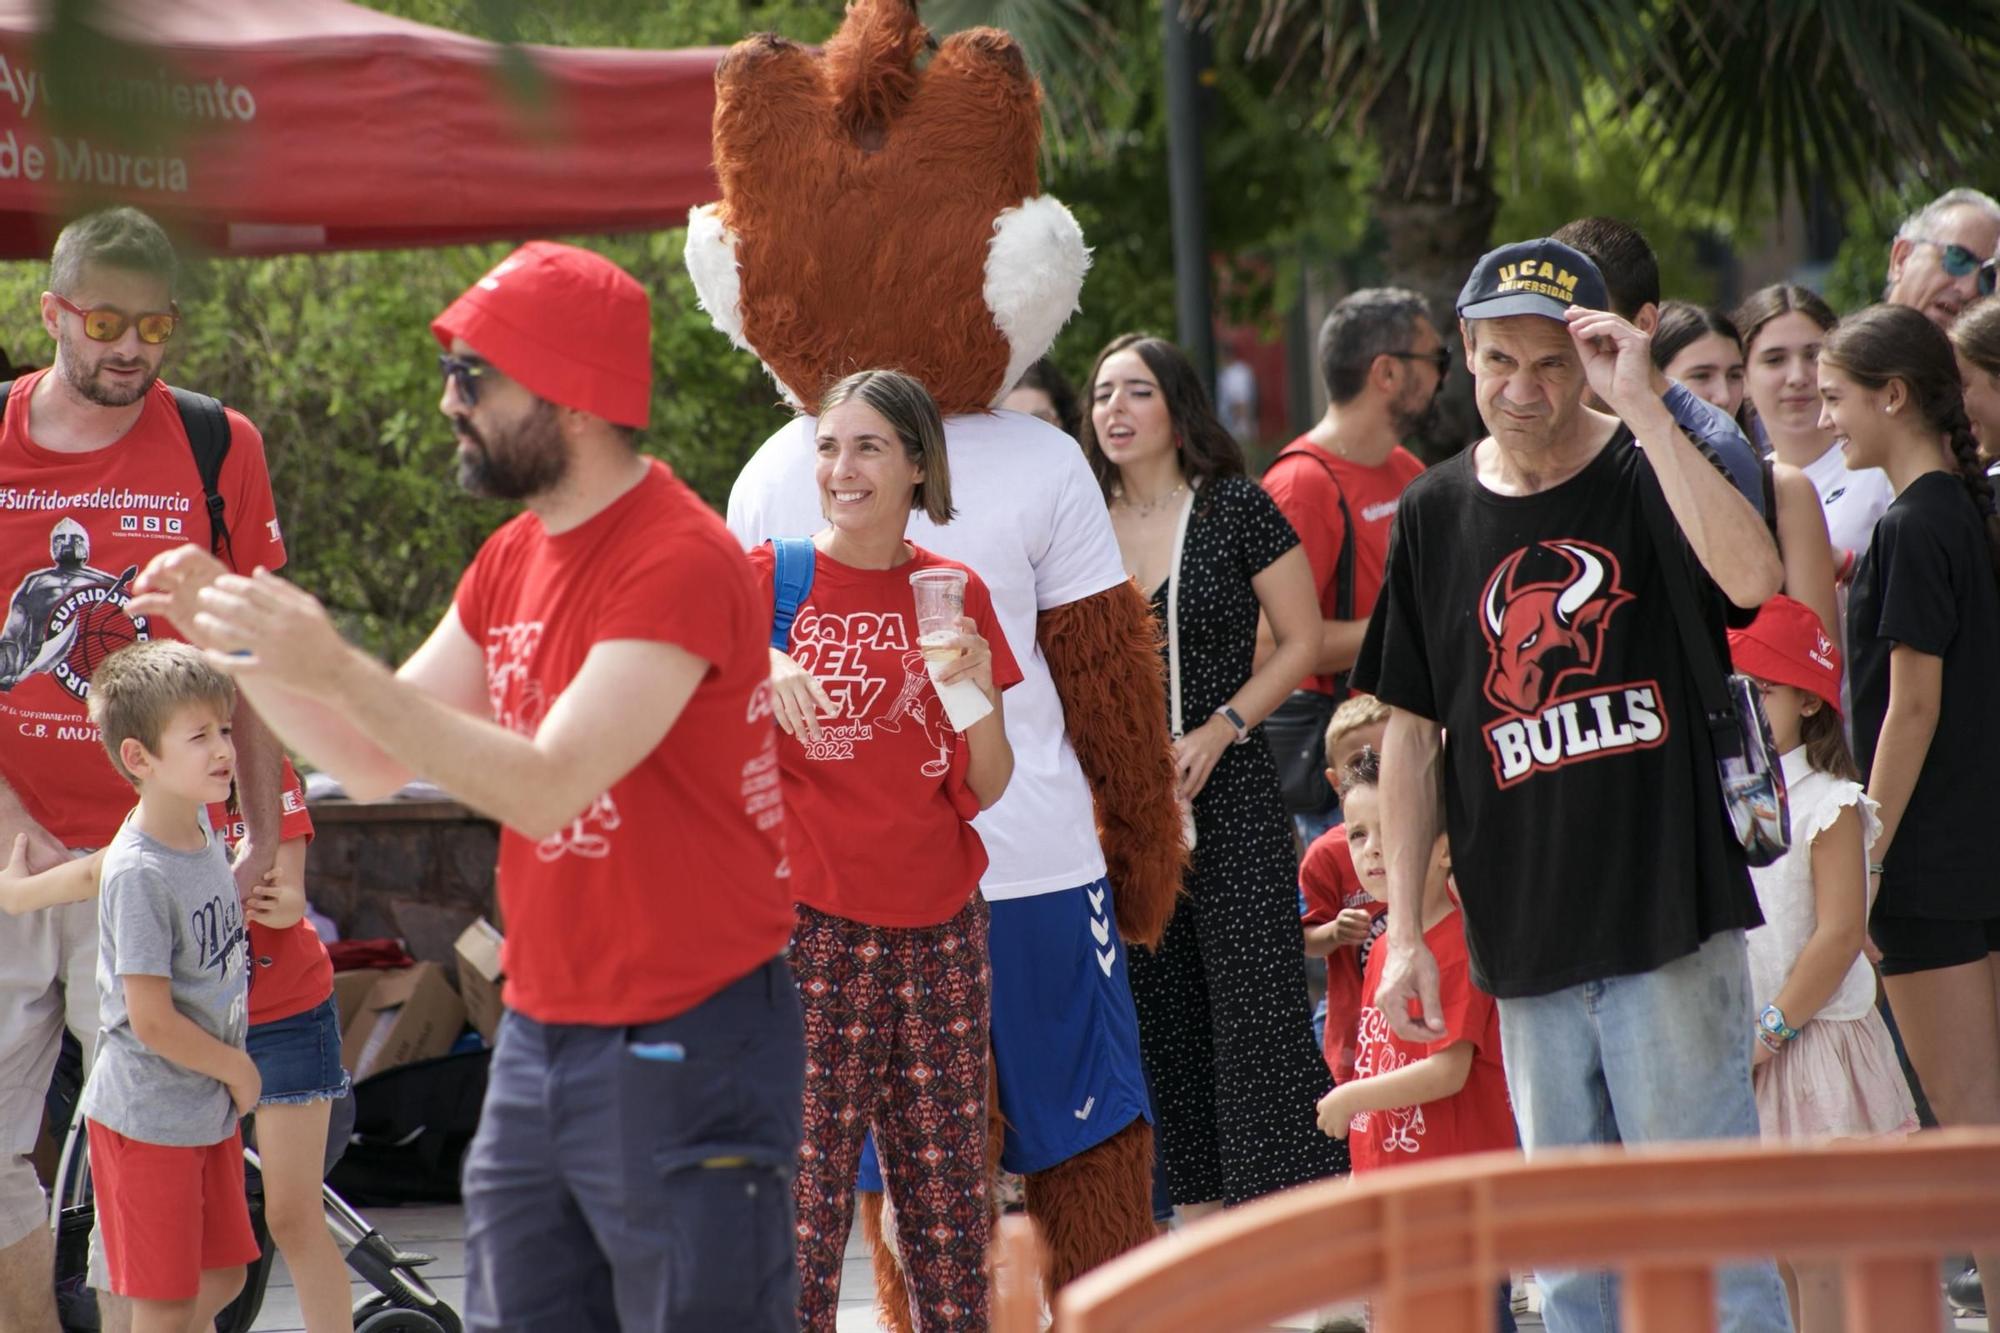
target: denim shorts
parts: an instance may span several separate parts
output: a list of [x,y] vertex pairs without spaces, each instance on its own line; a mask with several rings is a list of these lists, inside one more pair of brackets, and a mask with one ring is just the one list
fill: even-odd
[[341,1062],[341,1034],[335,1001],[331,996],[316,1008],[291,1016],[249,1027],[245,1045],[262,1078],[262,1093],[259,1104],[304,1104],[346,1097],[352,1084]]

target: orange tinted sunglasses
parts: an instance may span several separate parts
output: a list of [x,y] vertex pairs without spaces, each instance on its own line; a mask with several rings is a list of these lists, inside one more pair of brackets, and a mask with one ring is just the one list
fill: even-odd
[[85,336],[94,341],[108,343],[119,340],[129,327],[136,326],[140,341],[152,345],[164,344],[173,336],[180,318],[177,305],[165,311],[143,312],[134,316],[109,305],[84,309],[59,295],[53,295],[57,305],[82,319]]

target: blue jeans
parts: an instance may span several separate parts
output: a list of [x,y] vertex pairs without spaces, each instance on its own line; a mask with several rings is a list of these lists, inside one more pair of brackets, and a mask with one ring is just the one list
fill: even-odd
[[[1547,995],[1498,1001],[1508,1084],[1523,1145],[1530,1157],[1539,1150],[1589,1144],[1646,1144],[1681,1140],[1756,1139],[1759,1129],[1750,1076],[1753,1023],[1743,932],[1731,931],[1712,936],[1698,951],[1647,973],[1579,984]],[[1609,1272],[1538,1272],[1549,1333],[1615,1333],[1619,1326],[1617,1278]],[[1791,1326],[1785,1295],[1774,1265],[1767,1262],[1719,1270],[1720,1333],[1789,1333]]]

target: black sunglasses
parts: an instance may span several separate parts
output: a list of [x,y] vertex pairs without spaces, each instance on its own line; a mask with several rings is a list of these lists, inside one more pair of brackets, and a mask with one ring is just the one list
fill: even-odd
[[1386,354],[1398,359],[1426,362],[1432,364],[1441,379],[1448,375],[1450,363],[1450,354],[1447,348],[1441,346],[1428,353],[1406,352],[1394,352]]
[[438,360],[441,373],[451,381],[466,406],[477,406],[479,382],[491,368],[481,360],[440,353]]
[[1941,242],[1927,238],[1911,238],[1914,244],[1928,245],[1938,248],[1941,253],[1941,267],[1952,278],[1962,278],[1977,271],[1976,289],[1980,295],[1992,295],[2000,284],[2000,262],[1993,259],[1982,260],[1973,252],[1959,244]]

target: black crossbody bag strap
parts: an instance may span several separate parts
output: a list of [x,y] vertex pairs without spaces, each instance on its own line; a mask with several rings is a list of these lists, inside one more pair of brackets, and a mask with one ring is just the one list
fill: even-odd
[[1283,450],[1273,459],[1272,466],[1288,458],[1308,458],[1324,471],[1335,490],[1337,503],[1343,522],[1343,536],[1336,563],[1334,619],[1348,622],[1355,618],[1355,578],[1356,552],[1353,516],[1336,473],[1329,463],[1313,448],[1300,447]]

